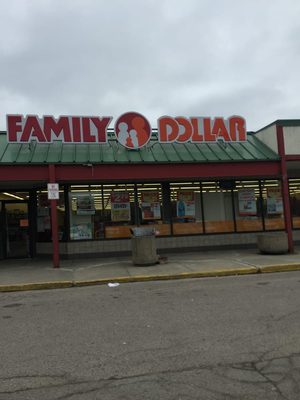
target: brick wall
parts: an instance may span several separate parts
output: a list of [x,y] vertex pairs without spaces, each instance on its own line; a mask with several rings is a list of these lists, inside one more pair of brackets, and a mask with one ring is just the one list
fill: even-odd
[[[257,234],[255,233],[234,233],[232,234],[204,235],[163,237],[157,237],[156,240],[158,251],[164,252],[168,251],[181,251],[206,249],[218,247],[246,247],[255,246]],[[66,243],[60,243],[60,255],[68,257],[80,256],[107,255],[116,255],[116,253],[123,254],[131,252],[131,243],[130,239],[124,239],[121,240],[87,241],[70,242]],[[52,243],[37,243],[37,255],[48,255],[52,254]],[[295,239],[300,240],[300,230],[295,233]]]

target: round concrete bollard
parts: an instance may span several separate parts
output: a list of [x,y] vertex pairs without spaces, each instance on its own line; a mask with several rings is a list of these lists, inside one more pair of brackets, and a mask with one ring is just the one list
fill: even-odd
[[285,232],[271,232],[273,233],[269,233],[259,234],[257,237],[257,241],[258,249],[259,249],[261,253],[268,254],[283,254],[288,252],[288,242],[287,233]]
[[148,266],[156,264],[158,260],[155,238],[155,235],[150,235],[146,236],[139,236],[131,238],[132,250],[132,260],[134,265],[144,266]]

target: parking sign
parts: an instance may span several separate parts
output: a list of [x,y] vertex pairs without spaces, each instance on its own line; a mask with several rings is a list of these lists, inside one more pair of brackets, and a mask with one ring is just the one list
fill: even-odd
[[48,200],[55,200],[59,199],[59,185],[56,183],[50,183],[47,185],[48,191]]

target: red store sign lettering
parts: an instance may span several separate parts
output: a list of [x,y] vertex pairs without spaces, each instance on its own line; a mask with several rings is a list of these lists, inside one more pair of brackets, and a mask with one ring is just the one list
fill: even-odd
[[[34,115],[7,115],[7,137],[9,143],[27,143],[34,140],[39,143],[50,143],[59,140],[65,143],[107,143],[107,130],[113,118],[109,116],[61,116],[57,118],[50,116],[39,117]],[[211,118],[207,117],[179,117],[161,116],[157,122],[158,142],[163,143],[184,143],[188,142],[197,143],[206,142],[210,143],[219,141],[228,142],[239,142],[247,140],[246,123],[243,117],[233,116],[226,119],[222,117]],[[120,144],[129,149],[136,149],[141,148],[147,144],[151,138],[152,131],[150,123],[143,115],[133,112],[128,112],[120,116],[115,122],[114,131],[117,139]]]

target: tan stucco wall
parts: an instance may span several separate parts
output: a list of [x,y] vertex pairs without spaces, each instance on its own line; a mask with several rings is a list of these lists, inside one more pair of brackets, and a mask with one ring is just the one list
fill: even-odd
[[286,155],[300,155],[300,126],[295,126],[297,127],[284,127],[284,129],[285,151]]
[[258,138],[275,152],[278,153],[277,143],[276,126],[274,125],[272,125],[260,131],[255,134]]

